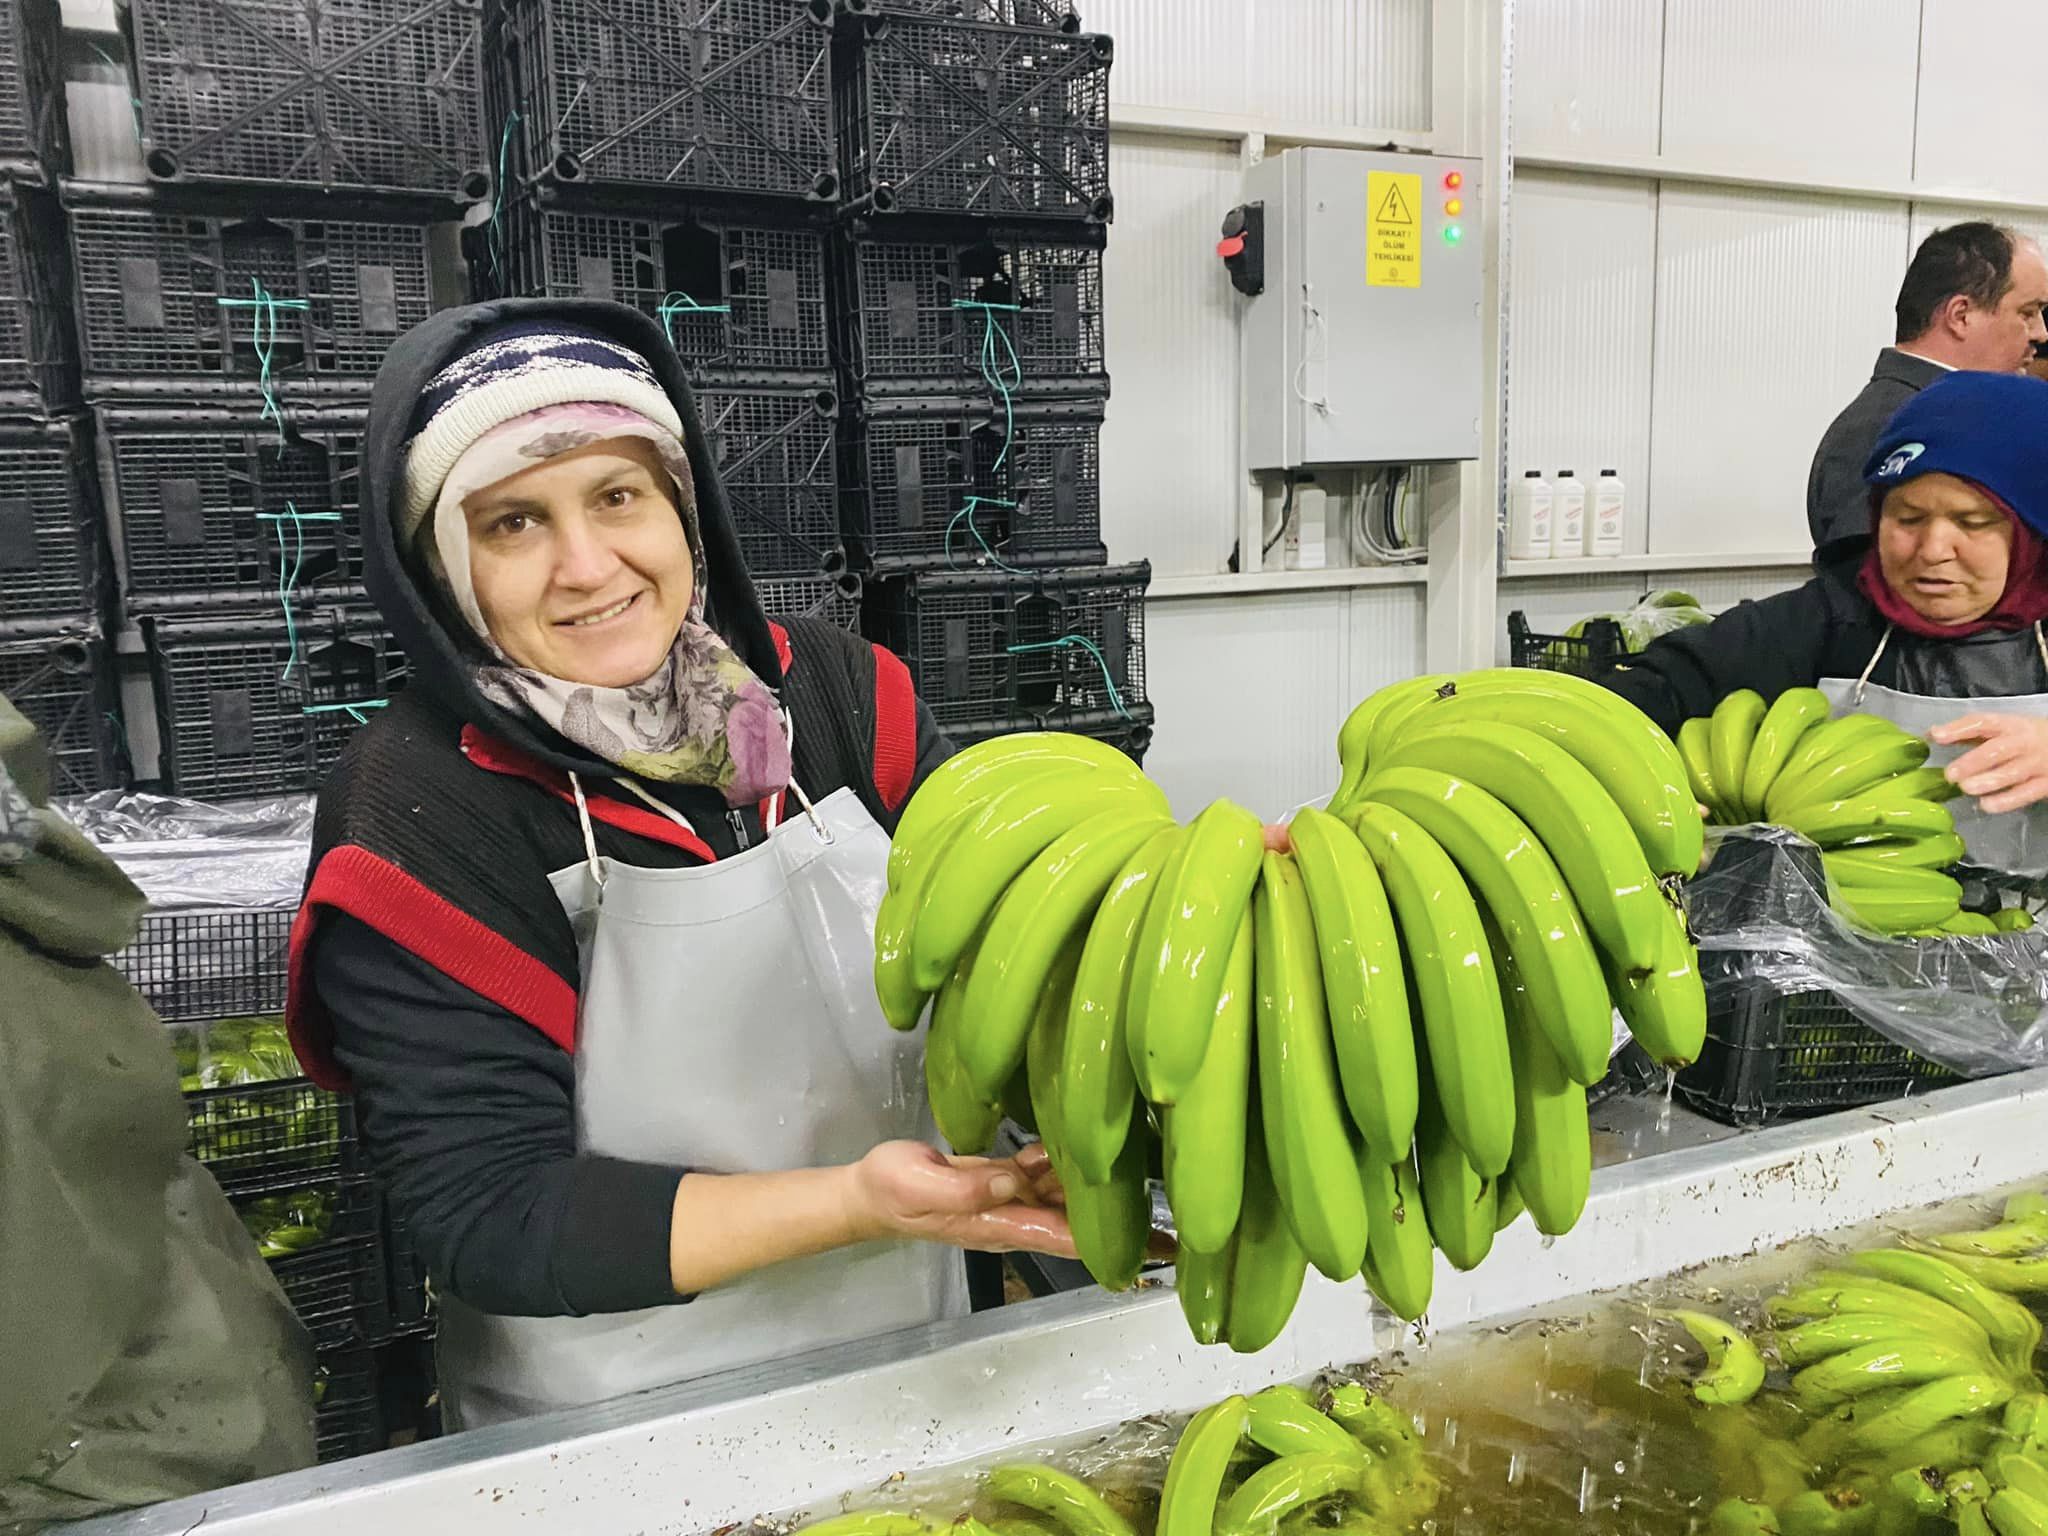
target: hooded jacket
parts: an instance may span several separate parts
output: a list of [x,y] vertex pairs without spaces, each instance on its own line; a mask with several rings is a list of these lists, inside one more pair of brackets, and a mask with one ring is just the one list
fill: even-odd
[[708,618],[792,716],[795,779],[813,799],[849,787],[886,830],[920,778],[949,751],[896,656],[823,622],[766,616],[747,574],[736,529],[682,366],[655,321],[628,307],[594,300],[507,300],[438,313],[395,343],[375,381],[362,459],[361,512],[367,586],[409,662],[405,688],[353,737],[320,794],[308,884],[291,942],[289,1011],[294,1047],[316,1082],[356,1091],[362,1135],[435,1281],[486,1311],[539,1315],[622,1310],[669,1301],[669,1213],[681,1169],[624,1163],[576,1151],[573,1102],[578,946],[547,877],[585,858],[568,773],[585,783],[599,854],[637,866],[674,867],[725,858],[766,835],[760,808],[732,811],[715,789],[645,783],[690,824],[686,830],[613,787],[622,770],[579,749],[531,717],[485,698],[472,681],[477,642],[411,552],[397,547],[394,514],[415,405],[430,380],[481,331],[506,320],[567,322],[602,332],[645,356],[678,409],[695,480]]

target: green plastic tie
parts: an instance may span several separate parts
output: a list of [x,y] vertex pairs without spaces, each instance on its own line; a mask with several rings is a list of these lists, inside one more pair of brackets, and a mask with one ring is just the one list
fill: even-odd
[[286,442],[283,413],[271,388],[273,356],[277,333],[277,311],[281,309],[310,311],[310,301],[306,299],[281,299],[269,293],[259,278],[251,277],[253,297],[247,299],[219,298],[216,302],[221,309],[248,308],[252,310],[252,339],[259,361],[259,385],[264,403],[261,419],[272,422],[277,428],[280,451]]
[[[1013,390],[1021,387],[1023,379],[1022,366],[1008,332],[996,324],[996,312],[1021,313],[1021,306],[1013,304],[996,304],[979,301],[954,300],[953,308],[980,310],[984,323],[980,360],[982,377],[998,394],[1004,410],[1005,428],[1003,447],[992,466],[993,470],[1000,471],[1007,459],[1014,432]],[[996,347],[998,338],[1008,356],[1009,368],[1007,375],[998,358]]]
[[302,706],[301,712],[304,716],[331,713],[345,713],[358,725],[367,724],[365,711],[385,708],[390,702],[386,697],[364,700]]
[[1101,671],[1110,702],[1117,713],[1127,720],[1134,719],[1123,702],[1108,665],[1100,649],[1093,640],[1081,635],[1068,635],[1048,641],[1011,645],[1006,648],[1009,654],[1016,654],[1077,646],[1085,649],[1092,655]]
[[1005,572],[1020,576],[1028,574],[1004,562],[994,548],[990,546],[975,521],[975,510],[984,505],[1014,509],[1016,502],[981,496],[967,496],[959,513],[953,515],[946,528],[943,549],[948,566],[955,566],[952,544],[955,530],[964,519],[968,530],[989,561]]
[[[332,512],[301,514],[288,499],[285,513],[257,513],[257,520],[271,522],[279,542],[280,569],[277,596],[287,629],[288,658],[280,676],[280,685],[288,682],[298,659],[298,640],[295,619],[289,599],[298,582],[304,556],[303,523],[307,521],[340,522],[341,514]],[[288,521],[291,525],[294,543],[288,551],[285,541],[285,526]]]
[[671,291],[663,296],[657,311],[671,346],[675,345],[673,326],[674,317],[679,314],[731,314],[731,304],[707,305],[700,304],[688,295],[679,291]]
[[522,121],[522,115],[516,109],[509,112],[502,132],[498,160],[498,169],[488,233],[492,275],[494,287],[500,283],[505,252],[503,216],[507,198],[506,182],[508,167],[509,145],[514,127]]

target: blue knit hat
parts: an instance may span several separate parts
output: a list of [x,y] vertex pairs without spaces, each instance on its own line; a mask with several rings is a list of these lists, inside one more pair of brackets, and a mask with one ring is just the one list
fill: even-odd
[[1945,473],[1972,482],[1992,495],[2037,533],[2048,534],[2048,383],[2020,374],[1958,372],[1942,377],[1904,403],[1882,431],[1864,472],[1866,482],[1880,493],[1929,473]]

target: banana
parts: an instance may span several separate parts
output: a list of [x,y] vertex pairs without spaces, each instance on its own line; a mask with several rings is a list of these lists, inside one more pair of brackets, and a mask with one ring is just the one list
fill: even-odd
[[1824,1490],[1808,1489],[1777,1507],[1778,1528],[1783,1536],[1861,1536],[1870,1529],[1875,1517],[1875,1510],[1864,1505],[1860,1496],[1849,1490]]
[[991,1500],[1016,1505],[1047,1517],[1073,1536],[1136,1536],[1129,1522],[1078,1478],[1041,1464],[1020,1464],[994,1468],[984,1477],[984,1491]]
[[1855,798],[1880,781],[1921,766],[1927,758],[1928,743],[1897,730],[1889,734],[1854,743],[1823,759],[1818,765],[1801,774],[1783,776],[1773,790],[1774,817],[1813,803]]
[[1785,1366],[1794,1371],[1866,1346],[1942,1342],[1978,1355],[1988,1352],[1988,1340],[1979,1329],[1964,1328],[1947,1331],[1931,1325],[1921,1317],[1889,1312],[1844,1312],[1818,1319],[1776,1334],[1774,1349]]
[[1996,1368],[1986,1354],[1932,1340],[1905,1340],[1891,1339],[1856,1347],[1800,1370],[1791,1380],[1796,1399],[1810,1411],[1875,1390],[1903,1385],[1916,1385],[1957,1375],[1993,1373]]
[[900,876],[891,879],[879,905],[876,917],[874,978],[878,1000],[888,1024],[899,1032],[914,1029],[923,1013],[932,991],[919,986],[914,979],[912,950],[917,914],[935,863],[980,811],[972,806],[936,828],[927,839],[927,849]]
[[801,1526],[793,1536],[930,1536],[930,1527],[922,1520],[912,1515],[894,1511],[868,1510],[843,1514]]
[[2035,926],[2035,920],[2031,911],[2023,907],[2008,907],[1992,915],[1991,920],[1996,931],[2006,933],[2031,931]]
[[985,1099],[993,1099],[1023,1059],[1025,1042],[1052,966],[1069,945],[1083,936],[1113,882],[1137,850],[1171,827],[1171,821],[1132,815],[1127,806],[1118,806],[1083,820],[1048,844],[1001,894],[982,934],[964,1009],[971,1026],[960,1035],[959,1058],[970,1082]]
[[1887,799],[1870,790],[1850,798],[1809,803],[1787,810],[1778,822],[1824,848],[1834,848],[1882,838],[1919,839],[1953,834],[1954,817],[1944,804],[1920,799]]
[[1212,1346],[1224,1337],[1230,1304],[1231,1272],[1235,1256],[1234,1242],[1226,1242],[1216,1253],[1204,1254],[1183,1243],[1178,1250],[1175,1267],[1175,1285],[1183,1314],[1197,1343]]
[[1296,1509],[1341,1495],[1356,1496],[1365,1492],[1372,1479],[1370,1462],[1357,1455],[1309,1454],[1282,1457],[1257,1471],[1230,1497],[1216,1523],[1216,1536],[1272,1536],[1283,1516]]
[[1918,799],[1936,802],[1945,802],[1960,797],[1961,789],[1947,778],[1945,766],[1923,766],[1885,781],[1866,791],[1865,798],[1887,800]]
[[1985,1502],[1985,1510],[1992,1526],[1999,1536],[2048,1536],[2048,1503],[2030,1496],[2012,1486],[1994,1491]]
[[1937,1296],[1876,1276],[1827,1269],[1812,1276],[1809,1283],[1794,1291],[1770,1298],[1764,1309],[1775,1324],[1865,1313],[1896,1319],[1901,1328],[1957,1338],[1988,1352],[1992,1347],[1991,1337],[1982,1325]]
[[980,1155],[988,1153],[1003,1115],[1000,1103],[989,1103],[971,1087],[961,1066],[957,1047],[965,1022],[963,1010],[977,950],[971,947],[961,958],[952,977],[939,992],[925,1044],[924,1065],[927,1095],[938,1130],[957,1154]]
[[1229,1313],[1226,1338],[1233,1351],[1245,1354],[1260,1352],[1279,1336],[1292,1313],[1306,1275],[1307,1259],[1281,1206],[1271,1178],[1263,1129],[1255,1113],[1247,1129],[1244,1202],[1230,1282]]
[[1168,1466],[1156,1524],[1156,1536],[1212,1536],[1224,1479],[1249,1422],[1247,1398],[1234,1394],[1198,1412],[1182,1431]]
[[2030,1191],[2022,1191],[2008,1198],[2002,1210],[2002,1219],[2006,1221],[2017,1221],[2030,1218],[2048,1216],[2048,1194]]
[[1542,1028],[1573,1079],[1585,1085],[1597,1082],[1607,1070],[1611,1036],[1611,1007],[1600,963],[1557,866],[1527,827],[1500,801],[1463,779],[1418,769],[1396,768],[1376,772],[1367,782],[1366,796],[1413,819],[1443,847],[1485,902],[1517,964]]
[[1358,1274],[1367,1241],[1366,1211],[1346,1119],[1323,1002],[1308,895],[1293,857],[1267,851],[1253,902],[1256,952],[1257,1036],[1262,1115],[1273,1178],[1290,1223],[1312,1263],[1330,1279],[1342,1281]]
[[1524,822],[1557,863],[1589,929],[1605,954],[1626,971],[1646,971],[1656,963],[1661,923],[1670,908],[1624,814],[1593,776],[1562,748],[1526,729],[1453,722],[1419,729],[1404,737],[1375,769],[1407,766],[1431,770],[1464,780],[1494,796]]
[[1998,1484],[2024,1494],[2031,1499],[2048,1504],[2048,1465],[2030,1455],[2015,1451],[2001,1454],[1992,1459],[1989,1469]]
[[1962,837],[1951,832],[1917,837],[1885,838],[1844,845],[1830,851],[1830,856],[1848,861],[1852,867],[1875,866],[1907,867],[1928,870],[1944,870],[1962,861],[1968,854]]
[[[938,855],[920,897],[910,943],[911,979],[920,990],[935,991],[1013,882],[1050,845],[1082,822],[1116,810],[1133,820],[1148,816],[1164,820],[1169,813],[1164,797],[1148,780],[1119,780],[1100,773],[1026,781],[987,803]],[[975,1080],[985,1091],[994,1085],[976,1072]]]
[[1368,1146],[1389,1162],[1412,1144],[1418,1091],[1415,1064],[1414,1035],[1393,912],[1383,882],[1356,835],[1333,816],[1306,808],[1290,824],[1291,842],[1307,894],[1320,954],[1323,987],[1340,1082],[1351,1119]]
[[1826,869],[1839,885],[1871,897],[1922,898],[1960,902],[1961,886],[1954,878],[1935,870],[1858,859],[1849,852],[1831,852],[1821,855]]
[[1956,903],[1941,886],[1917,892],[1837,884],[1836,893],[1841,910],[1861,925],[1880,933],[1902,933],[1933,927],[1956,915]]
[[[1428,1051],[1421,1052],[1422,1091],[1417,1133],[1417,1156],[1422,1209],[1433,1243],[1459,1271],[1476,1269],[1490,1251],[1497,1225],[1496,1178],[1479,1174],[1451,1130],[1437,1099]],[[1508,1121],[1512,1139],[1512,1107]]]
[[1939,932],[1948,936],[1992,937],[2001,931],[1992,919],[1980,913],[1959,911],[1939,924]]
[[2048,1257],[1985,1256],[1965,1251],[1944,1251],[1940,1257],[1989,1291],[2006,1295],[2038,1295],[2048,1291]]
[[1783,1536],[1776,1514],[1769,1505],[1731,1497],[1717,1505],[1709,1518],[1706,1536]]
[[1706,1040],[1707,1004],[1696,950],[1687,932],[1685,919],[1675,910],[1668,913],[1659,965],[1647,976],[1624,975],[1607,967],[1610,998],[1636,1042],[1659,1064],[1673,1071],[1697,1059]]
[[1680,1323],[1707,1354],[1707,1369],[1694,1378],[1692,1392],[1700,1403],[1712,1406],[1736,1405],[1749,1401],[1763,1385],[1767,1372],[1761,1353],[1740,1330],[1716,1317],[1694,1310],[1655,1311],[1652,1315]]
[[2026,1307],[1978,1283],[1949,1258],[1904,1250],[1869,1250],[1850,1257],[1854,1269],[1939,1299],[1974,1320],[1989,1336],[1996,1357],[2008,1368],[2021,1373],[2030,1372],[2032,1357],[2042,1338],[2042,1324]]
[[1226,800],[1217,800],[1190,823],[1183,844],[1161,874],[1158,891],[1141,926],[1126,1005],[1126,1041],[1139,1089],[1156,1105],[1172,1105],[1194,1079],[1205,1053],[1235,931],[1250,902],[1264,848],[1263,827],[1256,816]]
[[1064,1124],[1060,1071],[1072,983],[1079,959],[1078,946],[1072,943],[1058,960],[1040,997],[1025,1056],[1032,1104],[1048,1154],[1064,1188],[1065,1211],[1078,1254],[1091,1276],[1107,1290],[1129,1289],[1142,1267],[1151,1231],[1147,1171],[1150,1138],[1135,1126],[1126,1138],[1106,1183],[1091,1185],[1076,1177],[1061,1133],[1056,1129]]
[[1331,1388],[1326,1411],[1330,1417],[1378,1458],[1405,1472],[1421,1466],[1422,1449],[1413,1421],[1383,1396],[1377,1396],[1356,1382],[1345,1382]]
[[1497,1186],[1496,1197],[1496,1233],[1503,1232],[1526,1212],[1526,1204],[1510,1176],[1504,1176]]
[[1362,1269],[1368,1289],[1389,1311],[1406,1322],[1414,1322],[1427,1311],[1433,1288],[1434,1250],[1424,1214],[1420,1186],[1411,1154],[1394,1163],[1382,1162],[1369,1147],[1360,1154],[1360,1174],[1366,1200],[1369,1233]]
[[1714,784],[1719,787],[1730,810],[1742,821],[1753,820],[1761,808],[1750,806],[1741,792],[1755,737],[1767,711],[1763,698],[1752,689],[1738,689],[1720,700],[1710,718],[1709,741],[1709,761]]
[[1569,1232],[1582,1214],[1590,1188],[1591,1148],[1586,1089],[1569,1076],[1531,1014],[1531,1004],[1512,956],[1496,944],[1513,1067],[1516,1100],[1513,1155],[1507,1174],[1540,1232],[1554,1237]]
[[[1618,696],[1608,695],[1609,704],[1628,711],[1627,715],[1575,695],[1558,693],[1538,683],[1530,691],[1516,693],[1489,686],[1434,703],[1419,717],[1420,729],[1433,729],[1438,723],[1501,724],[1520,727],[1561,747],[1587,770],[1625,815],[1651,868],[1659,877],[1690,876],[1699,869],[1704,831],[1682,765],[1668,738]],[[1645,730],[1656,734],[1658,749],[1643,751]],[[1669,758],[1670,776],[1659,764]]]
[[1370,764],[1370,745],[1374,730],[1383,714],[1397,704],[1402,704],[1421,693],[1435,692],[1454,680],[1448,674],[1438,674],[1381,687],[1355,707],[1347,717],[1339,732],[1338,745],[1341,774],[1338,787],[1328,803],[1330,814],[1342,814],[1355,794]]
[[1168,826],[1143,843],[1113,879],[1089,927],[1074,985],[1061,1072],[1069,1154],[1085,1182],[1106,1181],[1131,1123],[1136,1086],[1125,1038],[1125,1002],[1138,933],[1164,868],[1185,837],[1181,828]]
[[1247,1435],[1254,1443],[1275,1457],[1316,1454],[1363,1459],[1366,1451],[1343,1428],[1317,1408],[1309,1393],[1298,1387],[1282,1384],[1266,1388],[1248,1399]]
[[1512,1153],[1513,1083],[1502,1001],[1478,907],[1450,855],[1414,821],[1382,804],[1364,804],[1355,809],[1349,822],[1384,881],[1394,912],[1403,952],[1403,973],[1415,994],[1409,1010],[1423,1022],[1418,1041],[1418,1106],[1427,1095],[1420,1087],[1421,1045],[1435,1053],[1440,1111],[1474,1166],[1497,1176]]
[[1695,799],[1707,808],[1713,820],[1720,824],[1732,824],[1739,819],[1733,807],[1729,805],[1714,777],[1711,761],[1711,723],[1709,717],[1696,717],[1683,721],[1675,741],[1686,770],[1687,782]]
[[1244,1189],[1244,1169],[1253,1054],[1255,991],[1253,920],[1248,912],[1238,926],[1208,1048],[1199,1072],[1177,1105],[1162,1111],[1165,1153],[1163,1179],[1181,1244],[1210,1254],[1222,1250],[1238,1225]]
[[1900,730],[1889,721],[1877,716],[1849,714],[1821,723],[1805,733],[1782,770],[1771,795],[1767,795],[1767,814],[1775,794],[1790,781],[1809,772],[1824,760],[1854,744],[1898,736]]
[[1920,1240],[1928,1245],[1955,1253],[2006,1258],[2031,1256],[2048,1245],[2048,1211],[2025,1211],[2018,1215],[2008,1216],[1991,1228],[1929,1236]]
[[1752,819],[1761,814],[1768,792],[1806,732],[1828,720],[1831,710],[1827,697],[1814,687],[1793,687],[1777,695],[1758,726],[1741,770],[1739,797]]

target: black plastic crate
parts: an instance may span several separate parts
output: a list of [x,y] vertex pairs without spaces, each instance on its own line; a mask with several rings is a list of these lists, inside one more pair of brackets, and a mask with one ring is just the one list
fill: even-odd
[[819,619],[852,632],[859,628],[862,609],[863,585],[858,576],[843,572],[835,576],[826,575],[758,580],[753,584],[764,612],[772,619],[797,618]]
[[80,395],[78,344],[73,330],[70,255],[66,240],[63,212],[55,192],[0,179],[0,416],[35,419],[76,405]]
[[872,214],[934,213],[1067,222],[1107,222],[1114,212],[1108,177],[1109,72],[1114,50],[1109,37],[937,17],[882,13],[849,19],[843,27],[834,80],[848,207]]
[[185,1093],[189,1151],[229,1194],[259,1194],[340,1178],[352,1155],[356,1134],[352,1108],[346,1098],[323,1090],[301,1076],[229,1086],[190,1089]]
[[855,14],[892,14],[1051,29],[1074,34],[1082,29],[1079,15],[1060,0],[879,0],[879,4],[863,0],[847,0],[843,8]]
[[474,202],[488,194],[478,59],[480,0],[414,0],[400,7],[369,0],[133,0],[125,9],[145,169],[153,179],[169,183],[285,184]]
[[508,0],[492,15],[486,46],[493,63],[491,115],[505,180],[512,183],[638,190],[687,188],[741,197],[834,201],[840,193],[831,111],[833,0]]
[[184,402],[201,395],[252,399],[265,389],[294,398],[317,392],[359,394],[374,376],[390,344],[437,308],[431,226],[382,219],[231,216],[173,212],[140,196],[115,200],[97,192],[69,192],[83,364],[94,400],[167,398]]
[[1882,1102],[1958,1082],[1960,1075],[1877,1033],[1831,991],[1786,991],[1758,978],[1732,976],[1728,957],[1708,950],[1699,956],[1709,1002],[1707,1039],[1698,1061],[1679,1071],[1675,1090],[1688,1106],[1719,1122],[1746,1127]]
[[109,650],[95,632],[0,640],[0,691],[41,733],[47,746],[53,798],[69,798],[124,784],[127,774],[124,737],[118,710],[118,691]]
[[98,614],[104,591],[104,551],[96,490],[91,473],[90,423],[82,417],[56,419],[40,426],[0,427],[0,618],[12,622],[41,619],[83,622]]
[[405,661],[376,616],[357,610],[304,610],[293,607],[293,625],[265,620],[150,620],[146,629],[162,744],[162,777],[168,791],[208,799],[317,788],[354,730],[387,702],[404,681]]
[[254,412],[100,408],[100,450],[123,541],[129,605],[138,612],[167,607],[235,604],[243,607],[288,593],[342,595],[360,586],[363,557],[357,520],[361,441],[367,413],[358,408],[293,406],[275,423]]
[[1626,665],[1636,654],[1627,650],[1619,624],[1611,619],[1589,619],[1581,636],[1532,632],[1524,612],[1515,609],[1508,616],[1511,665],[1563,672],[1591,678],[1599,677],[1616,665]]
[[15,0],[0,11],[0,172],[19,178],[44,179],[67,173],[70,160],[61,59],[62,20],[57,0]]
[[705,388],[696,393],[697,405],[750,573],[756,578],[836,576],[846,564],[840,537],[834,445],[837,398],[831,391],[785,392],[745,391]]
[[133,942],[111,960],[166,1024],[277,1014],[285,1007],[290,929],[296,912],[292,909],[223,907],[185,910],[152,910],[144,914]]
[[850,374],[868,397],[971,393],[992,399],[1107,395],[1101,246],[1088,239],[1045,245],[1006,230],[992,229],[979,234],[921,238],[880,238],[863,231],[843,243],[840,352]]
[[504,211],[502,229],[481,225],[469,234],[476,286],[504,295],[607,298],[631,305],[660,320],[693,377],[761,383],[818,381],[831,373],[826,291],[827,235],[822,227],[741,222],[710,212],[675,207],[653,215],[591,209],[583,199],[519,198]]
[[[1155,713],[1152,705],[1146,703],[1130,707],[1128,719],[1116,717],[1106,720],[1084,720],[1077,732],[1116,747],[1141,766],[1152,741]],[[1020,725],[988,726],[958,725],[947,728],[947,736],[957,749],[985,740],[1026,730],[1042,728],[1035,721]]]
[[1107,556],[1100,536],[1100,403],[1020,406],[1005,410],[974,399],[879,406],[849,431],[848,478],[857,495],[849,499],[864,557],[876,572],[1101,564]]
[[314,1381],[316,1457],[323,1464],[374,1453],[387,1447],[388,1437],[383,1411],[376,1351],[366,1345],[352,1344],[336,1349],[323,1349],[317,1354]]
[[1150,566],[1147,562],[1112,567],[1020,573],[919,573],[896,585],[890,641],[910,666],[917,691],[941,726],[1024,727],[1088,731],[1135,723],[1145,696],[1143,607]]
[[[287,1190],[238,1197],[234,1203],[245,1227],[256,1237],[272,1272],[299,1319],[320,1349],[383,1339],[391,1334],[391,1317],[378,1204],[369,1181],[360,1175],[348,1175]],[[310,1238],[305,1246],[281,1253],[264,1243],[300,1231]]]

